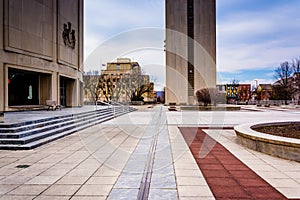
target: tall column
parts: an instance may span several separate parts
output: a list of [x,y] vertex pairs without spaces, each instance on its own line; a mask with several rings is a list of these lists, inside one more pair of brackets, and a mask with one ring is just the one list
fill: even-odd
[[166,0],[166,83],[166,104],[172,103],[183,104],[192,104],[196,103],[195,98],[196,91],[203,88],[216,88],[216,15],[215,0]]

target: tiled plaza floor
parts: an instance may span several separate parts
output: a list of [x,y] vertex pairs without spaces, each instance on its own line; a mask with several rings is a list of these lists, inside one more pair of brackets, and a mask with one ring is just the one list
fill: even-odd
[[[223,125],[232,126],[241,123],[300,119],[300,110],[268,110],[260,112],[253,111],[217,112],[166,112],[166,107],[158,107],[152,108],[144,107],[142,110],[128,114],[102,124],[84,130],[30,151],[0,151],[0,199],[113,199],[136,199],[139,192],[139,188],[144,179],[145,169],[148,165],[149,151],[155,137],[157,138],[151,166],[152,172],[149,181],[149,199],[215,199],[211,190],[178,128],[179,127],[217,126]],[[287,198],[300,198],[300,163],[277,158],[253,151],[243,147],[236,143],[234,130],[222,130],[206,129],[205,132],[210,135],[263,179]]]

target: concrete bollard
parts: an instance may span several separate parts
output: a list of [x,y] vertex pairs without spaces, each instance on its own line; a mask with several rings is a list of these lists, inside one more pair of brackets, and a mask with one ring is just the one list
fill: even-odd
[[0,123],[3,123],[4,121],[4,112],[0,112]]

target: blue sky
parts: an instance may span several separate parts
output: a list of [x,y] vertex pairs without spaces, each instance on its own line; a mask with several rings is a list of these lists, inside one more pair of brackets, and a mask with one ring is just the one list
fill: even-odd
[[[235,79],[240,81],[240,83],[253,83],[255,79],[260,83],[270,83],[274,81],[274,70],[281,62],[290,61],[300,57],[300,42],[299,38],[300,28],[300,0],[216,0],[217,6],[217,69],[219,78],[218,82],[226,83]],[[164,67],[165,63],[163,47],[163,41],[164,39],[163,30],[165,26],[164,0],[85,0],[85,70],[94,69],[99,69],[102,63],[110,62],[117,57],[130,57],[141,64],[145,72],[151,75],[152,79],[161,85],[165,84],[164,83],[165,72]]]

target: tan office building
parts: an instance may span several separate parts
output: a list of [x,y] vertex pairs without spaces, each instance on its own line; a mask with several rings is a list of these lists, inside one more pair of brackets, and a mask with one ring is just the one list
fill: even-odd
[[195,95],[196,91],[202,88],[216,88],[216,5],[215,0],[166,0],[166,73],[166,104],[174,103],[179,104],[195,104],[196,102]]
[[[111,100],[119,102],[131,102],[130,96],[132,95],[130,93],[139,89],[143,86],[147,87],[148,92],[143,93],[142,97],[144,102],[154,102],[154,84],[150,80],[149,75],[142,74],[142,69],[138,62],[132,62],[130,58],[117,58],[116,62],[107,63],[107,69],[101,71],[98,88],[99,86],[101,93],[99,96],[100,100],[105,101],[109,101]],[[110,86],[110,90],[109,88],[108,84]]]
[[0,0],[0,96],[0,110],[6,111],[32,106],[44,105],[46,100],[55,100],[60,104],[68,107],[81,106],[83,101],[82,91],[83,87],[82,75],[83,71],[82,65],[83,61],[83,0],[49,0],[45,1],[33,0]]

